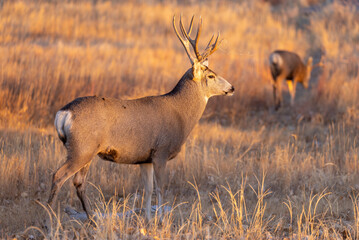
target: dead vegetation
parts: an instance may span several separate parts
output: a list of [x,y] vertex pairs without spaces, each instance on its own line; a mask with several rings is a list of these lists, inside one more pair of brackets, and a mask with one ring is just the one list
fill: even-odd
[[[204,1],[183,3],[127,1],[72,2],[46,1],[5,1],[0,12],[0,237],[40,238],[44,219],[50,214],[53,218],[50,237],[56,239],[72,238],[151,239],[161,238],[256,239],[284,238],[357,239],[359,234],[358,213],[359,174],[358,153],[359,90],[358,71],[359,16],[356,7],[344,1],[311,1],[289,4],[269,4],[264,1],[233,2]],[[193,14],[203,17],[206,34],[220,29],[224,42],[209,64],[236,87],[234,97],[211,99],[200,124],[195,128],[180,155],[169,163],[168,178],[164,200],[173,208],[160,226],[155,219],[146,227],[143,214],[136,214],[128,218],[99,218],[95,227],[87,223],[70,221],[63,211],[48,212],[38,203],[45,203],[49,193],[51,174],[64,162],[65,150],[55,133],[53,125],[54,113],[62,106],[76,97],[88,95],[129,98],[168,92],[189,67],[187,58],[172,29],[171,20],[174,13],[183,13],[186,20]],[[135,182],[139,172],[136,166],[121,166],[97,160],[90,168],[88,193],[97,212],[119,213],[141,205],[142,185]],[[284,49],[297,52],[303,59],[313,55],[314,63],[324,60],[325,67],[313,70],[309,91],[303,91],[298,85],[295,108],[289,107],[289,94],[284,91],[284,107],[274,113],[268,55],[275,49]],[[68,205],[81,209],[72,184],[67,182],[58,197],[62,207]]]

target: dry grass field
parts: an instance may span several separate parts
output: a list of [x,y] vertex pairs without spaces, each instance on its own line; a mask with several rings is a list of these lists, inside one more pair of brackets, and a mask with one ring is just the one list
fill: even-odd
[[[166,1],[25,1],[1,1],[0,14],[0,238],[9,239],[162,239],[359,239],[359,11],[355,1],[271,1],[272,5],[266,1]],[[45,205],[49,195],[52,174],[64,162],[66,151],[56,133],[53,123],[56,111],[76,97],[90,95],[123,98],[134,98],[165,93],[171,90],[190,66],[188,59],[172,28],[172,16],[182,14],[186,21],[194,14],[203,17],[202,48],[213,33],[220,31],[223,41],[221,47],[210,59],[210,67],[234,85],[237,92],[231,97],[217,97],[210,100],[201,121],[194,129],[180,154],[168,164],[164,202],[173,209],[167,213],[160,225],[157,216],[147,224],[143,212],[124,217],[116,217],[116,213],[122,213],[142,206],[142,187],[138,166],[114,164],[96,159],[90,168],[88,194],[92,205],[98,214],[106,212],[109,217],[96,219],[93,225],[88,222],[71,220],[63,210],[68,206],[83,211],[71,181],[66,182],[59,195],[58,208],[51,211]],[[274,112],[268,56],[274,49],[284,49],[297,52],[304,60],[313,55],[314,63],[323,62],[324,66],[313,70],[309,90],[298,86],[295,107],[290,108],[288,91],[284,88],[284,107]],[[47,233],[43,227],[44,219],[51,217],[51,229]]]

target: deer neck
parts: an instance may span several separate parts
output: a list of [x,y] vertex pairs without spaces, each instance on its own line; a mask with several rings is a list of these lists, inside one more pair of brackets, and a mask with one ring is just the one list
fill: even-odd
[[192,71],[188,71],[181,79],[177,84],[173,90],[166,95],[170,103],[177,109],[181,119],[185,122],[184,126],[189,133],[198,122],[202,115],[206,107],[207,101],[208,99],[205,95],[203,91],[200,83],[193,81]]

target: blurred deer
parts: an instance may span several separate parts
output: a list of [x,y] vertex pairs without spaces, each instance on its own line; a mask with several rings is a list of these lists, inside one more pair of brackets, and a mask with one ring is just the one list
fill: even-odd
[[295,53],[287,51],[281,50],[277,50],[270,54],[269,60],[271,73],[273,78],[273,93],[275,106],[275,110],[278,110],[281,104],[282,100],[282,94],[281,89],[282,81],[286,80],[291,98],[291,106],[293,106],[295,98],[296,86],[298,82],[302,84],[304,88],[308,88],[309,81],[312,68],[312,57],[308,58],[306,65],[302,62],[299,56]]
[[[78,98],[67,104],[56,113],[55,126],[59,137],[67,149],[67,161],[54,173],[48,204],[52,207],[59,191],[66,180],[73,176],[73,183],[77,190],[77,194],[89,219],[92,213],[85,191],[85,181],[93,157],[98,155],[101,159],[117,163],[128,164],[138,164],[145,187],[144,201],[145,205],[145,211],[147,219],[151,219],[151,197],[153,190],[153,182],[155,178],[158,207],[162,204],[164,178],[167,161],[173,159],[180,151],[188,136],[201,117],[209,98],[216,95],[233,95],[234,87],[224,79],[208,68],[208,57],[217,50],[219,43],[219,33],[216,39],[212,37],[202,54],[198,49],[198,43],[202,27],[202,21],[200,21],[195,39],[190,37],[193,25],[193,16],[187,32],[180,18],[180,29],[182,38],[176,27],[175,18],[173,16],[173,26],[176,34],[185,49],[192,66],[182,77],[172,91],[166,94],[158,96],[152,96],[131,100],[124,100],[92,96]],[[194,55],[190,50],[190,45],[193,49]],[[161,216],[161,207],[159,212]]]

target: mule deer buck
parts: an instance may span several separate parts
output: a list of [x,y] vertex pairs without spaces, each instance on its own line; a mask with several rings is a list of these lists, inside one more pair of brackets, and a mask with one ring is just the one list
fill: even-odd
[[312,57],[309,58],[306,65],[302,62],[299,56],[295,53],[287,51],[281,50],[277,50],[270,54],[269,60],[270,64],[270,68],[273,79],[273,91],[275,107],[275,110],[278,110],[281,104],[282,100],[282,94],[281,89],[282,81],[286,80],[291,98],[291,106],[295,105],[294,104],[296,89],[296,85],[298,82],[302,84],[304,88],[308,89],[308,85],[312,68]]
[[[155,177],[158,206],[162,205],[163,186],[166,162],[172,159],[178,154],[191,131],[202,116],[209,98],[216,95],[233,95],[234,89],[231,84],[208,68],[208,58],[219,46],[219,33],[215,41],[213,35],[202,55],[198,49],[198,43],[203,23],[200,19],[195,40],[190,37],[193,25],[193,16],[187,32],[180,18],[180,30],[183,36],[180,35],[176,27],[175,17],[173,17],[173,27],[189,58],[192,66],[182,77],[172,91],[166,94],[158,96],[152,96],[131,100],[124,100],[92,96],[77,98],[60,109],[56,114],[55,125],[59,137],[67,149],[67,160],[56,172],[53,176],[51,192],[48,201],[49,206],[53,207],[58,193],[65,181],[74,175],[73,183],[77,190],[77,194],[88,217],[93,215],[85,191],[86,176],[94,156],[98,155],[101,159],[124,164],[136,164],[140,166],[141,176],[145,186],[144,198],[146,218],[151,220],[151,197],[153,190],[153,182]],[[194,49],[194,55],[190,50],[190,46]],[[161,215],[161,208],[158,213]]]

